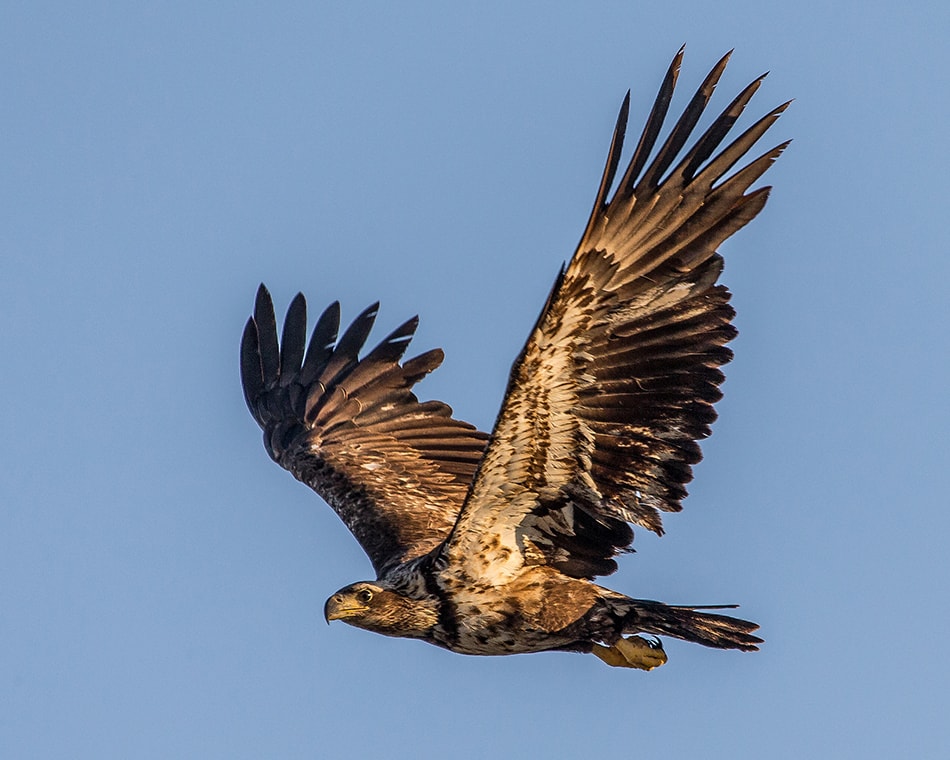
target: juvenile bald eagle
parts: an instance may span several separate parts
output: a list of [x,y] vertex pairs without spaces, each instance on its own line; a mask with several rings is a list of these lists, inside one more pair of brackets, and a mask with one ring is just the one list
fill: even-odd
[[512,370],[500,412],[490,437],[454,417],[442,401],[418,401],[411,388],[443,361],[440,349],[402,361],[418,319],[408,320],[362,358],[358,357],[374,322],[378,303],[363,311],[337,341],[340,312],[335,302],[320,315],[307,346],[305,300],[299,293],[289,307],[279,342],[272,299],[262,284],[241,344],[241,372],[247,404],[263,431],[269,456],[328,501],[368,554],[378,578],[342,588],[327,600],[324,617],[387,635],[421,639],[462,654],[495,655],[553,650],[593,652],[610,665],[648,669],[667,661],[659,640],[628,635],[670,636],[717,648],[757,650],[756,624],[695,607],[635,599],[593,583],[592,578],[616,571],[615,557],[632,545],[632,523],[662,535],[661,512],[680,511],[693,465],[702,457],[696,440],[708,437],[730,350],[724,345],[736,335],[727,288],[716,283],[724,264],[716,248],[763,209],[770,187],[748,190],[784,150],[785,142],[732,171],[788,105],[776,107],[724,147],[722,143],[763,79],[749,84],[687,149],[686,145],[729,59],[727,54],[711,71],[656,151],[682,59],[682,49],[672,62],[626,170],[615,186],[629,110],[629,91],[623,102],[592,212],[574,256],[561,272]]

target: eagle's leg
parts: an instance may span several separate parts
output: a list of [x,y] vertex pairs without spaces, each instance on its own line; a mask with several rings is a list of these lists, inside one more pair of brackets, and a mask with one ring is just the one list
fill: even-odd
[[649,671],[666,663],[668,658],[659,640],[651,641],[638,636],[633,636],[625,638],[620,638],[613,646],[607,647],[594,643],[592,652],[607,664],[614,667],[624,667],[640,669]]

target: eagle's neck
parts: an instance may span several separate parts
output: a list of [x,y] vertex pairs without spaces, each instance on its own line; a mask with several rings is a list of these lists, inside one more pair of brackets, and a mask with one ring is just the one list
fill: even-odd
[[394,590],[387,590],[377,595],[372,608],[363,615],[346,619],[346,622],[361,628],[385,635],[396,637],[430,639],[432,630],[439,621],[439,599],[428,597],[417,599],[402,594]]

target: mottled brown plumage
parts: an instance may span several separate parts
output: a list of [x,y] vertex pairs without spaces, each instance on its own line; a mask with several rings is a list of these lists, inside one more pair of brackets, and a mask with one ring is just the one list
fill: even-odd
[[629,93],[624,100],[591,216],[574,256],[561,273],[511,373],[503,405],[490,438],[453,417],[445,403],[418,401],[411,388],[442,361],[440,350],[400,362],[417,322],[407,321],[361,360],[358,356],[375,318],[377,305],[370,307],[336,340],[340,308],[334,303],[319,319],[307,348],[305,302],[301,294],[291,303],[279,341],[271,298],[262,285],[242,342],[241,367],[246,398],[273,458],[329,501],[369,555],[378,579],[343,588],[327,602],[326,615],[375,632],[422,639],[464,654],[500,654],[549,650],[593,651],[610,664],[649,668],[666,661],[661,648],[621,637],[638,632],[673,636],[720,648],[756,649],[755,624],[703,610],[629,598],[591,581],[616,569],[615,557],[633,541],[632,522],[662,535],[661,512],[679,511],[700,452],[697,441],[708,436],[734,330],[728,290],[716,283],[723,267],[716,247],[762,210],[770,188],[748,190],[785,148],[785,143],[732,171],[788,104],[765,115],[723,148],[722,143],[763,79],[746,87],[690,147],[686,147],[729,58],[725,56],[712,70],[657,150],[683,53],[674,59],[625,173],[616,183],[629,109]]

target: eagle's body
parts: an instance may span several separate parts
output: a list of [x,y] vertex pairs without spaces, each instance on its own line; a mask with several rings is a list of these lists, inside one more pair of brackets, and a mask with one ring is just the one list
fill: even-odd
[[421,639],[463,654],[495,655],[554,650],[593,652],[610,664],[648,669],[666,661],[660,646],[626,634],[669,635],[719,648],[756,649],[755,624],[703,610],[632,599],[591,581],[616,569],[615,556],[631,546],[633,522],[662,535],[660,512],[679,511],[702,438],[708,436],[734,330],[728,290],[716,283],[723,264],[715,248],[763,208],[769,188],[746,192],[783,150],[783,144],[728,174],[786,107],[775,108],[724,149],[720,144],[762,80],[751,83],[688,149],[683,151],[729,57],[713,69],[655,155],[651,156],[667,111],[683,51],[672,64],[628,168],[607,201],[619,164],[630,98],[625,99],[591,217],[574,257],[562,270],[526,344],[512,368],[506,395],[491,437],[454,418],[442,402],[420,402],[410,389],[443,360],[438,349],[399,363],[418,322],[410,319],[362,359],[358,355],[374,322],[377,304],[364,311],[337,341],[339,304],[332,304],[319,319],[307,346],[305,300],[299,294],[290,306],[279,342],[271,298],[262,285],[242,342],[241,367],[246,398],[272,457],[326,499],[368,553],[378,579],[349,585],[327,600],[325,615],[382,634]]

